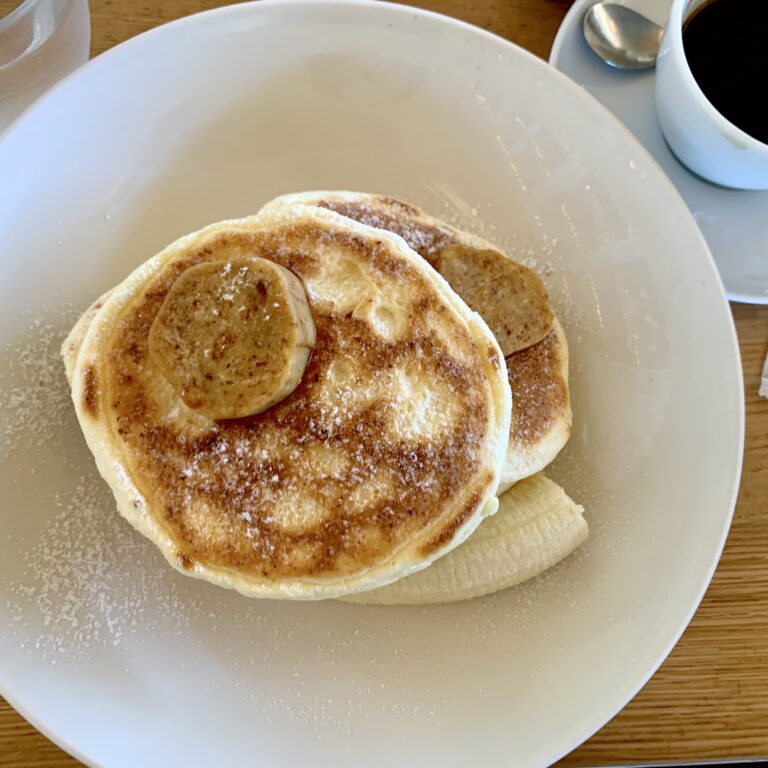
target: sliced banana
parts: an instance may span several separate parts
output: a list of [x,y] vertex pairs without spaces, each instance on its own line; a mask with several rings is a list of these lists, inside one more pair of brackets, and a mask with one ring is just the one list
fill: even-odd
[[421,604],[457,601],[489,594],[518,584],[543,572],[567,556],[587,538],[588,528],[583,515],[583,508],[572,501],[558,484],[540,473],[516,484],[499,498],[500,505],[497,513],[483,521],[469,539],[425,569],[380,588],[343,597],[343,601],[364,604]]
[[540,342],[552,328],[554,317],[544,285],[538,276],[531,270],[494,250],[488,249],[472,249],[456,243],[441,249],[434,264],[439,272],[472,309],[480,314],[496,338],[505,357]]
[[316,339],[315,327],[302,284],[290,271],[266,259],[253,258],[198,264],[186,270],[176,279],[151,327],[148,344],[153,361],[187,406],[210,419],[238,418],[260,413],[289,395],[300,381]]

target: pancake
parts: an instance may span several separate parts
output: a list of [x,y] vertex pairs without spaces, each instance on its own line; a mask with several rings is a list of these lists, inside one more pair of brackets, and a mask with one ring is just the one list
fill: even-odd
[[540,473],[518,483],[500,496],[498,513],[483,521],[469,539],[427,568],[381,588],[340,598],[347,602],[390,605],[452,602],[486,595],[514,586],[540,574],[568,556],[587,538],[588,528],[583,516],[583,508],[572,501],[556,483]]
[[507,374],[513,397],[513,416],[499,491],[500,494],[515,483],[546,467],[555,459],[570,437],[572,422],[568,384],[568,345],[561,325],[555,317],[551,330],[541,342],[506,358]]
[[[568,348],[563,329],[551,311],[542,310],[539,296],[534,307],[548,319],[548,324],[539,324],[533,331],[536,343],[506,356],[513,406],[511,427],[499,491],[502,492],[520,480],[544,469],[558,454],[570,437],[572,418],[568,385]],[[459,230],[407,203],[386,196],[344,191],[316,191],[283,196],[267,204],[265,208],[289,204],[302,203],[332,210],[350,219],[400,235],[420,255],[440,271],[441,255],[457,248],[481,256],[487,252],[501,253],[494,245],[475,235]],[[487,280],[487,265],[478,257],[475,283],[490,287],[483,295],[462,288],[473,283],[465,277],[460,284],[454,281],[455,271],[444,275],[458,294],[494,328],[494,318],[515,313],[514,301],[498,288],[498,277],[495,283]],[[530,279],[529,271],[506,256],[509,260]]]
[[61,353],[65,367],[65,372],[68,384],[72,387],[76,361],[84,338],[93,320],[112,292],[111,288],[103,294],[87,308],[77,321],[63,343],[61,349]]
[[[307,599],[335,597],[384,585],[424,567],[465,540],[483,519],[497,509],[496,493],[506,448],[511,406],[505,365],[496,341],[481,319],[467,308],[442,279],[397,236],[353,222],[333,212],[294,205],[246,219],[219,223],[178,240],[131,274],[102,304],[89,309],[62,346],[78,418],[99,470],[114,492],[120,513],[158,546],[170,563],[180,571],[256,597]],[[149,332],[176,278],[197,264],[263,258],[291,271],[302,282],[316,330],[316,342],[302,379],[296,389],[266,411],[246,418],[213,420],[187,406],[155,364],[149,350]]]

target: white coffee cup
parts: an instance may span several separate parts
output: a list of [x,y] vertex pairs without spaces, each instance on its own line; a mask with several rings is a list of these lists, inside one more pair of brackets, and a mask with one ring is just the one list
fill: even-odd
[[681,162],[700,176],[723,186],[744,189],[768,189],[768,146],[737,127],[717,111],[704,94],[694,78],[684,52],[682,32],[684,21],[708,0],[673,0],[668,21],[665,27],[656,68],[655,87],[657,111],[662,131],[671,149]]

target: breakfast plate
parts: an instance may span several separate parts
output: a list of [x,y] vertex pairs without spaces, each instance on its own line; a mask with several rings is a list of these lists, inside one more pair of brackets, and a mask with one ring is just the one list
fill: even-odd
[[[460,22],[404,7],[366,2],[273,2],[266,0],[189,17],[135,38],[94,60],[50,92],[0,138],[0,230],[3,234],[0,484],[0,692],[39,729],[89,766],[306,765],[503,765],[547,765],[582,742],[626,704],[665,658],[692,616],[714,571],[730,522],[741,465],[743,405],[738,349],[728,306],[714,263],[681,198],[644,149],[611,114],[556,70],[511,44]],[[77,426],[57,349],[75,319],[93,299],[175,238],[219,219],[249,215],[278,194],[310,189],[352,189],[392,194],[497,244],[541,273],[570,344],[573,437],[549,472],[586,511],[591,537],[572,557],[539,579],[489,597],[446,605],[396,607],[252,600],[179,574],[118,516]]]
[[[571,7],[559,29],[550,54],[550,63],[582,86],[617,116],[648,150],[681,194],[704,236],[715,260],[730,300],[762,304],[768,303],[768,192],[727,189],[707,181],[688,170],[675,158],[663,138],[655,110],[654,85],[654,70],[627,72],[614,69],[601,62],[583,40],[582,17],[595,0],[578,0]],[[621,4],[629,6],[662,25],[666,22],[671,0],[616,0]]]

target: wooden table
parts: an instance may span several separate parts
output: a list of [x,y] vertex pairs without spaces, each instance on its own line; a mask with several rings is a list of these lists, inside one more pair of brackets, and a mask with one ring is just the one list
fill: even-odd
[[[757,397],[759,377],[768,342],[768,307],[732,306],[739,337],[746,389],[747,433],[741,491],[729,539],[715,577],[694,619],[669,658],[636,698],[607,726],[563,761],[563,765],[582,766],[727,757],[768,757],[768,402]],[[570,4],[568,0],[425,0],[411,3],[460,18],[494,32],[546,58],[557,29]],[[91,0],[93,56],[122,41],[166,21],[225,4],[222,0]],[[0,768],[39,766],[62,768],[80,765],[37,732],[0,697]],[[0,0],[0,10],[16,3]]]

